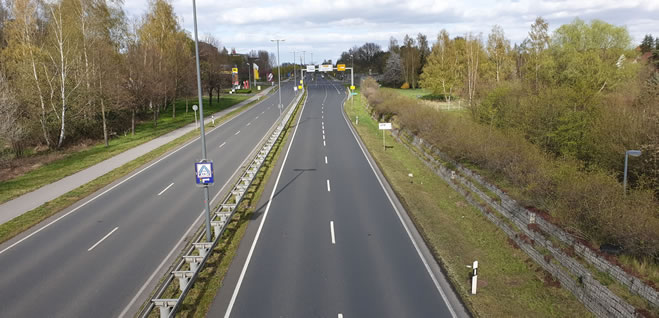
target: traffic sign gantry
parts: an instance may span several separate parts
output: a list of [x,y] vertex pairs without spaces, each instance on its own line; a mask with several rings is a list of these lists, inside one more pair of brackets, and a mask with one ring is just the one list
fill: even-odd
[[337,71],[346,71],[346,65],[344,64],[337,64]]
[[326,64],[321,64],[319,67],[319,71],[324,72],[330,72],[334,69],[333,68],[331,64],[324,65]]

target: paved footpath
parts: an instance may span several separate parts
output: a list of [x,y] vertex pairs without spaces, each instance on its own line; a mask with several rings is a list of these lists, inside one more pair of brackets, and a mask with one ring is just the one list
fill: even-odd
[[[0,224],[3,224],[14,218],[34,209],[75,189],[145,154],[182,136],[196,128],[194,123],[190,124],[121,153],[83,170],[4,203],[0,205]],[[214,114],[215,118],[219,119],[223,116],[267,94],[274,87],[268,87],[261,92],[242,102],[224,110]],[[211,120],[211,116],[206,115],[205,122],[208,124]]]

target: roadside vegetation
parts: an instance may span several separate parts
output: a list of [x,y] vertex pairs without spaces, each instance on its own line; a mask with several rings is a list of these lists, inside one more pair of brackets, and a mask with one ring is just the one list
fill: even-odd
[[[141,156],[133,161],[127,163],[120,167],[108,172],[104,175],[63,195],[13,219],[0,225],[0,243],[4,242],[25,231],[81,200],[93,194],[104,187],[117,180],[128,175],[140,167],[154,160],[172,150],[199,136],[199,130],[193,130],[169,143]],[[252,102],[234,110],[228,114],[221,118],[216,119],[216,126],[227,120],[228,120],[251,106]],[[207,132],[214,128],[210,122],[206,127]]]
[[[587,317],[593,316],[570,292],[555,285],[549,274],[536,264],[523,252],[508,243],[508,237],[426,166],[406,147],[387,136],[387,150],[383,150],[381,133],[378,129],[378,124],[364,106],[367,101],[357,98],[353,107],[349,101],[345,105],[346,112],[354,125],[355,116],[359,116],[359,124],[354,126],[408,212],[438,261],[446,271],[457,292],[475,316],[504,317]],[[475,260],[479,260],[479,287],[477,296],[469,294],[471,289],[468,266]],[[392,98],[391,103],[404,102],[409,98],[392,93],[385,98]]]
[[[164,114],[159,121],[159,125],[154,127],[149,121],[137,124],[135,135],[128,134],[114,137],[109,141],[109,145],[105,146],[102,142],[82,141],[80,146],[57,152],[46,150],[42,153],[37,153],[5,162],[5,167],[0,168],[0,204],[82,170],[127,150],[191,123],[195,122],[195,114],[191,108],[192,104],[198,104],[196,99],[187,103],[190,107],[186,113],[186,102],[179,100],[176,104],[179,115],[173,119],[170,114]],[[204,110],[207,118],[211,114],[232,106],[250,97],[246,95],[223,95],[219,102],[208,104],[208,97],[204,101]],[[13,156],[9,153],[3,154],[8,157]]]
[[[495,25],[486,37],[472,32],[452,37],[445,29],[440,31],[430,48],[425,35],[405,36],[401,44],[393,36],[386,52],[371,43],[345,51],[338,63],[349,62],[352,54],[358,73],[374,73],[374,79],[362,81],[363,96],[381,121],[392,121],[429,142],[458,162],[479,172],[523,205],[564,229],[595,250],[607,245],[609,252],[619,255],[614,262],[621,262],[627,271],[640,276],[656,286],[659,266],[659,41],[648,34],[640,44],[634,44],[627,30],[600,20],[586,21],[576,19],[550,33],[548,23],[539,16],[530,27],[527,38],[521,43],[511,44],[501,27]],[[627,189],[623,190],[625,150],[641,150],[640,157],[629,157]],[[443,105],[461,104],[463,110],[446,112]],[[379,85],[410,90],[380,88]]]
[[[127,149],[145,140],[145,136],[156,136],[190,121],[197,88],[193,39],[183,29],[169,2],[165,0],[150,1],[147,11],[138,21],[133,22],[124,14],[124,1],[86,0],[59,0],[53,1],[16,0],[0,2],[0,119],[0,181],[5,181],[26,172],[23,167],[36,166],[82,151],[97,157]],[[207,98],[205,105],[207,114],[239,101],[241,97],[221,93],[235,81],[242,83],[250,77],[248,57],[255,58],[262,79],[271,71],[269,51],[239,53],[225,49],[218,40],[208,36],[199,43],[202,88]],[[61,167],[88,161],[76,156],[70,161],[61,162]],[[239,65],[237,76],[233,79],[231,65]],[[18,192],[35,188],[29,181],[28,188]],[[46,183],[52,181],[51,176],[45,176]],[[61,170],[62,177],[71,171]],[[0,192],[5,196],[6,188]]]

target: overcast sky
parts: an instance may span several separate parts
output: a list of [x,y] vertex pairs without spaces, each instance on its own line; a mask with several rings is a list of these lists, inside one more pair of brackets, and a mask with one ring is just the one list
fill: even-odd
[[[483,33],[484,40],[494,24],[500,24],[512,42],[520,42],[526,37],[530,27],[536,17],[541,16],[550,22],[550,31],[578,17],[584,20],[600,19],[612,24],[627,27],[635,43],[640,42],[644,35],[650,33],[659,37],[659,0],[476,0],[469,1],[453,0],[449,1],[429,0],[394,1],[384,0],[322,0],[271,0],[265,1],[243,0],[197,0],[197,7],[199,34],[201,40],[209,33],[229,49],[233,47],[240,53],[261,49],[276,53],[276,46],[269,39],[286,39],[280,46],[281,62],[293,62],[293,51],[306,51],[306,62],[310,64],[312,52],[314,62],[319,63],[326,59],[336,60],[342,52],[355,45],[361,46],[364,42],[376,42],[386,51],[389,38],[394,35],[401,43],[405,34],[415,35],[420,32],[426,34],[432,43],[441,29],[445,28],[453,37],[468,32]],[[183,27],[193,33],[192,0],[170,0]],[[125,10],[130,17],[141,17],[148,9],[148,0],[125,0]]]

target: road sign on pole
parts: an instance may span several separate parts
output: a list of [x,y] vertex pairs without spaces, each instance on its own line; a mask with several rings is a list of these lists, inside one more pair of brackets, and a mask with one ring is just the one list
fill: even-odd
[[379,123],[379,129],[382,130],[383,140],[383,148],[386,152],[385,134],[385,130],[391,130],[392,128],[392,124],[390,123]]
[[331,72],[333,70],[333,66],[330,64],[326,64],[328,65],[321,64],[319,67],[319,71],[324,72]]
[[315,65],[307,65],[306,70],[308,72],[315,72],[316,70]]
[[337,71],[346,71],[346,65],[344,64],[337,64]]
[[273,80],[273,74],[271,73],[269,73],[267,77],[267,80],[270,82],[274,81]]
[[214,183],[214,179],[213,162],[206,160],[202,160],[195,163],[195,170],[196,184],[202,186],[212,185]]
[[351,90],[355,90],[357,88],[353,85],[351,85],[350,88]]

